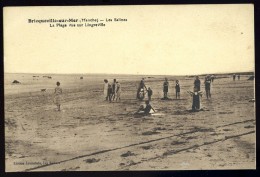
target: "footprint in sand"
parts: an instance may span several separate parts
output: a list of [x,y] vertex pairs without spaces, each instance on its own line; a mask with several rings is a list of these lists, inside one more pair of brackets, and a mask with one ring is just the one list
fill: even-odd
[[254,126],[250,125],[246,126],[243,128],[254,128]]
[[148,135],[159,134],[161,132],[151,131],[146,131],[148,132],[143,132],[142,135]]
[[161,130],[166,130],[166,128],[156,127],[152,130],[154,131]]
[[222,135],[224,133],[218,133],[214,132],[209,135],[214,136]]
[[132,153],[131,151],[127,151],[127,152],[121,155],[121,157],[135,156],[137,154]]
[[92,163],[99,162],[101,160],[99,159],[92,158],[92,159],[83,160],[87,163]]
[[174,141],[170,144],[172,145],[176,145],[185,144],[187,142],[176,141]]
[[142,146],[141,148],[145,150],[153,149],[152,148],[152,146],[150,145],[148,146]]
[[186,140],[195,139],[197,139],[197,136],[190,136],[186,138]]

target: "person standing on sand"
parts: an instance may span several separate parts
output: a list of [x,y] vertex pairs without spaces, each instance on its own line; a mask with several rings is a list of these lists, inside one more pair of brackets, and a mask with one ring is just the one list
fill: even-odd
[[108,98],[108,80],[106,79],[104,79],[104,93],[105,99],[107,102]]
[[152,89],[149,87],[148,88],[147,92],[148,94],[148,100],[151,101],[151,97],[153,93]]
[[208,74],[205,78],[205,82],[204,80],[206,95],[207,99],[210,98],[211,98],[210,88],[211,86],[211,79],[209,75]]
[[237,75],[238,80],[240,80],[240,74]]
[[169,83],[167,78],[165,78],[165,80],[163,84],[163,87],[164,99],[168,99],[168,94],[167,96],[168,92]]
[[237,75],[233,74],[233,81],[235,81],[236,76]]
[[199,76],[196,76],[196,78],[194,82],[194,88],[195,86],[198,90],[199,92],[200,90],[200,86],[201,82],[200,81]]
[[121,85],[117,80],[116,84],[117,82],[116,89],[117,87],[116,94],[116,101],[119,100],[121,100],[120,95],[121,97]]
[[112,91],[113,93],[111,85],[109,83],[108,85],[108,100],[111,104],[112,94],[113,96]]
[[117,84],[116,83],[116,79],[114,79],[114,81],[112,85],[112,98],[113,102],[116,96],[116,92],[117,88],[116,89]]
[[54,97],[54,102],[57,106],[58,111],[60,111],[61,101],[62,97],[61,99],[62,89],[60,86],[60,82],[58,82],[56,83],[57,87],[55,88]]
[[176,92],[176,99],[180,99],[180,87],[179,82],[180,81],[176,80],[176,84],[175,88]]

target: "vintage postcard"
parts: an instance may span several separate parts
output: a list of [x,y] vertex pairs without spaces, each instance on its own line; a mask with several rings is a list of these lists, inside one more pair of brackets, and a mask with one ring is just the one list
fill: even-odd
[[4,70],[5,122],[5,160],[6,172],[65,171],[84,171],[167,170],[249,169],[256,169],[255,85],[254,74],[255,68],[254,59],[254,6],[250,4],[242,4],[222,5],[154,5],[104,6],[80,6],[4,7]]

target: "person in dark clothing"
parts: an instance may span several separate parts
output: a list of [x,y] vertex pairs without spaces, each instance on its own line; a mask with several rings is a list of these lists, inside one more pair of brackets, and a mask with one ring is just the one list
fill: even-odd
[[240,80],[240,74],[237,75],[238,80]]
[[148,94],[148,100],[151,101],[151,97],[153,93],[152,89],[149,87],[148,88],[147,92]]
[[135,114],[142,115],[149,115],[151,110],[153,110],[155,112],[154,108],[150,105],[149,101],[147,101],[149,100],[145,101],[146,107],[144,108],[143,104]]
[[176,87],[175,85],[176,93],[176,99],[180,99],[180,87],[179,82],[180,81],[176,80]]
[[112,88],[110,84],[108,84],[108,90],[107,95],[108,93],[108,99],[110,103],[112,98],[113,92]]
[[139,99],[140,99],[140,93],[141,89],[146,89],[147,91],[147,89],[144,82],[144,78],[141,79],[143,80],[141,80],[137,90],[137,94],[136,98]]
[[194,82],[194,88],[195,86],[198,90],[199,92],[200,90],[200,84],[201,84],[200,80],[198,76],[196,76],[196,78]]
[[200,110],[200,96],[202,96],[202,92],[197,90],[199,89],[196,87],[194,87],[194,92],[188,91],[189,94],[193,97],[192,104],[192,111],[196,111]]
[[233,74],[233,81],[235,81],[236,76],[237,75]]
[[151,113],[150,112],[152,109],[155,113],[155,111],[151,105],[150,105],[149,101],[146,101],[146,107],[144,108],[144,112],[146,115]]
[[207,77],[206,75],[205,82],[204,80],[206,95],[207,99],[210,98],[211,98],[210,88],[211,86],[211,79],[209,75]]
[[168,95],[168,89],[169,83],[167,78],[165,78],[165,80],[163,84],[163,87],[164,99],[167,99],[168,97],[167,93]]

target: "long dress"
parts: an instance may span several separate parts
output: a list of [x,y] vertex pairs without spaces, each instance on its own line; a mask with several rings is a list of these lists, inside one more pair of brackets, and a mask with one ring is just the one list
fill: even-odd
[[54,102],[56,105],[60,105],[62,100],[62,95],[61,97],[62,92],[62,88],[58,86],[55,88],[55,93]]
[[193,97],[192,111],[193,110],[199,110],[200,108],[200,97],[198,96],[200,96],[198,92],[194,92]]
[[119,82],[117,85],[117,90],[116,94],[117,98],[121,99],[120,98],[121,94],[122,89],[121,91],[121,86]]
[[108,83],[105,83],[104,86],[104,97],[106,98],[108,95]]

